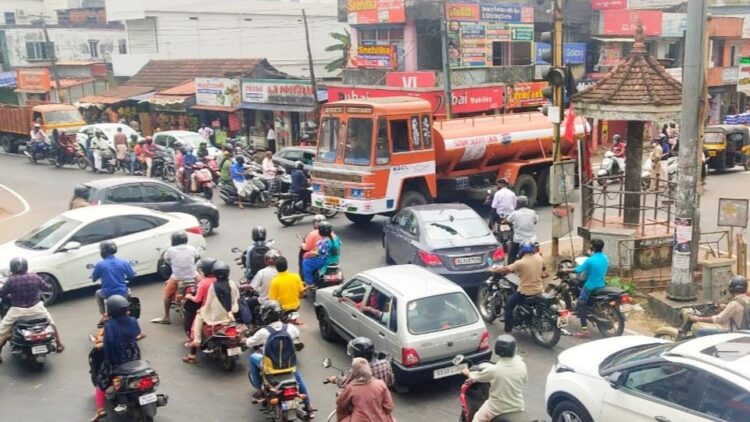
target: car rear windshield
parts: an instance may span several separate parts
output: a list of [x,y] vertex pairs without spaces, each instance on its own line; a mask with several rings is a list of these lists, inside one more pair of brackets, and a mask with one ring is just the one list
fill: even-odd
[[667,352],[680,343],[678,342],[673,343],[652,343],[635,346],[621,350],[607,357],[600,366],[600,371],[604,371],[609,368],[613,368],[640,360],[645,360],[658,357]]
[[20,247],[37,250],[45,250],[55,245],[80,225],[80,222],[63,217],[57,217],[38,227],[16,241],[15,244]]
[[423,334],[462,326],[472,324],[478,321],[478,316],[474,307],[464,293],[456,292],[413,300],[407,304],[407,323],[410,334]]
[[720,343],[702,350],[701,353],[726,361],[732,361],[744,358],[750,355],[750,337],[740,337],[729,341]]
[[455,216],[449,212],[436,213],[432,213],[423,216],[426,233],[427,238],[435,240],[462,239],[469,239],[485,237],[490,234],[487,224],[478,216],[472,213],[463,212],[459,215]]

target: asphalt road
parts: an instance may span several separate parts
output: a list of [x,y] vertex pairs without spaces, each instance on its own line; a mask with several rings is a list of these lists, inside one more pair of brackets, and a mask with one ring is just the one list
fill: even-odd
[[[264,417],[251,403],[245,355],[234,372],[227,374],[207,359],[201,359],[197,365],[186,365],[179,359],[185,352],[179,317],[174,318],[177,324],[170,326],[149,324],[148,320],[161,314],[161,282],[147,278],[134,283],[132,292],[142,300],[141,326],[148,337],[140,343],[144,358],[150,361],[162,378],[159,391],[170,395],[169,406],[159,409],[158,421],[233,421],[237,420],[264,421]],[[0,371],[0,407],[4,420],[52,420],[85,421],[94,411],[93,388],[89,379],[87,357],[90,345],[87,339],[98,319],[92,289],[68,293],[50,310],[59,326],[67,348],[63,354],[51,356],[42,373],[32,373],[10,357],[6,349]],[[0,242],[11,240],[66,209],[74,184],[101,176],[71,168],[55,169],[43,164],[33,168],[27,161],[16,156],[0,155],[0,225]],[[299,237],[310,230],[310,220],[286,229],[277,222],[272,209],[238,209],[221,205],[221,227],[207,240],[209,255],[232,262],[231,247],[245,247],[249,242],[251,226],[264,225],[282,253],[295,260]],[[319,365],[324,357],[330,357],[337,366],[347,366],[344,344],[330,344],[321,339],[309,301],[304,301],[302,312],[302,338],[307,347],[299,355],[301,371],[311,392],[313,404],[319,411],[317,419],[324,420],[335,404],[335,388],[321,384],[325,376],[335,374]],[[401,421],[455,421],[460,413],[457,395],[461,380],[453,378],[424,385],[405,395],[394,395],[397,419]],[[331,221],[343,242],[342,267],[348,276],[369,268],[385,265],[380,237],[383,220],[380,216],[367,226],[356,227],[340,216]],[[545,377],[558,352],[579,342],[566,336],[553,350],[546,350],[532,344],[528,337],[519,334],[520,350],[527,362],[530,380],[525,391],[528,420],[547,419],[543,401]],[[746,174],[734,172],[711,178],[704,199],[704,222],[709,228],[712,208],[715,220],[716,198],[732,195],[747,178]],[[549,208],[540,209],[540,241],[548,238],[551,215]],[[488,327],[493,337],[502,331],[498,323]],[[20,194],[27,204],[6,190],[5,186]],[[240,276],[239,270],[233,266],[235,279]],[[0,257],[4,261],[12,257]]]

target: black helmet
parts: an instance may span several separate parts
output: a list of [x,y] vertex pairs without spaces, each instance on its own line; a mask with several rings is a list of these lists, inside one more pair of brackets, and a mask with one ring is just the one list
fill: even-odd
[[99,244],[100,254],[103,258],[113,255],[117,254],[117,246],[114,241],[110,240],[105,240]]
[[74,196],[79,198],[88,199],[88,195],[89,189],[86,187],[82,185],[77,185],[74,190]]
[[327,237],[331,235],[333,228],[331,224],[327,221],[323,221],[318,224],[318,231],[321,237]]
[[728,289],[731,294],[737,294],[746,293],[748,288],[748,284],[747,280],[744,276],[740,275],[734,275],[728,284]]
[[106,299],[106,307],[108,316],[112,318],[126,315],[129,307],[129,301],[124,297],[120,295],[113,295]]
[[200,259],[198,266],[199,271],[205,276],[209,276],[214,275],[214,266],[217,261],[215,258],[209,257],[204,257]]
[[187,233],[183,230],[178,230],[180,231],[176,231],[171,234],[171,244],[172,246],[176,246],[186,244],[188,243],[188,237]]
[[226,262],[222,261],[216,261],[213,266],[213,274],[216,278],[220,280],[224,280],[229,278],[230,268]]
[[16,257],[10,260],[10,270],[12,274],[25,274],[28,270],[28,263],[26,259],[21,257]]
[[495,354],[500,357],[504,357],[509,358],[514,356],[516,351],[517,346],[515,338],[512,335],[506,334],[498,336],[495,342]]
[[184,145],[179,141],[177,141],[173,143],[172,146],[173,149],[176,150],[182,151],[184,147]]
[[347,347],[347,355],[352,358],[363,358],[369,361],[373,360],[374,352],[374,344],[369,338],[365,337],[357,337],[348,342]]
[[237,155],[235,159],[236,162],[240,164],[245,164],[245,160],[244,156],[240,155]]
[[529,206],[529,202],[528,197],[524,195],[521,195],[516,198],[516,208],[517,210],[523,208],[524,208]]
[[264,324],[269,324],[280,320],[282,315],[282,309],[279,303],[275,300],[266,300],[261,306],[260,312]]
[[252,230],[251,234],[253,242],[261,242],[266,240],[267,233],[265,228],[261,226],[255,226]]

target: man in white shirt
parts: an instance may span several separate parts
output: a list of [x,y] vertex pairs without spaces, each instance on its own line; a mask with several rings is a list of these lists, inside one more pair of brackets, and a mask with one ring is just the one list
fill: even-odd
[[262,170],[264,178],[271,179],[275,178],[277,171],[276,167],[273,161],[273,155],[270,151],[266,151],[264,155],[264,159],[262,161]]
[[198,252],[193,246],[188,244],[188,239],[186,231],[177,231],[172,234],[171,239],[172,246],[164,253],[164,261],[171,267],[172,273],[170,278],[166,281],[163,300],[164,306],[164,317],[155,319],[151,321],[152,323],[165,324],[171,324],[170,314],[171,304],[175,299],[180,282],[195,280],[197,275],[196,262],[200,256]]
[[272,122],[268,124],[268,129],[266,137],[267,143],[267,150],[271,152],[271,153],[275,153],[276,151],[276,137],[273,123]]
[[257,325],[262,325],[259,312],[260,306],[268,300],[271,281],[275,278],[278,273],[276,266],[276,261],[280,255],[278,251],[271,249],[264,255],[266,266],[257,272],[250,283],[249,288],[258,293],[257,297],[251,297],[247,302],[253,317],[253,322]]
[[213,135],[214,131],[209,127],[204,124],[202,124],[198,131],[199,135],[206,140],[210,142],[210,136]]
[[497,180],[498,189],[494,194],[491,206],[493,211],[490,220],[490,226],[493,227],[496,222],[507,217],[509,215],[516,209],[516,195],[509,187],[509,181],[505,178],[501,178]]
[[535,243],[537,240],[535,229],[538,221],[538,215],[535,211],[528,208],[528,198],[522,195],[517,198],[516,205],[516,210],[511,213],[506,219],[513,229],[513,238],[508,256],[508,264],[512,264],[516,259],[521,244],[525,242]]

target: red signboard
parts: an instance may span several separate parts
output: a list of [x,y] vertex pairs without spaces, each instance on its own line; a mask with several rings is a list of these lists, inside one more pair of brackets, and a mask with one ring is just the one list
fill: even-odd
[[418,71],[414,72],[388,72],[386,76],[386,86],[409,88],[431,88],[435,87],[436,79],[436,74],[432,71]]
[[638,24],[642,25],[645,36],[661,36],[662,12],[658,10],[606,10],[601,12],[603,24],[603,29],[602,34],[607,35],[634,35]]
[[446,10],[447,20],[452,21],[470,21],[474,22],[479,21],[480,11],[479,4],[463,3],[450,3],[446,5]]
[[547,102],[543,95],[543,89],[547,87],[548,83],[546,82],[531,82],[529,83],[517,83],[511,86],[506,87],[507,108],[510,109],[541,106]]
[[44,91],[45,92],[50,91],[51,87],[51,82],[49,69],[45,68],[16,68],[17,87],[20,89]]
[[348,8],[348,22],[351,25],[368,24],[393,23],[405,23],[405,4],[404,0],[348,0],[347,4]]
[[627,0],[591,0],[591,6],[593,10],[601,10],[622,9],[626,9],[628,4]]
[[398,66],[397,53],[397,49],[396,45],[359,45],[356,50],[356,54],[351,57],[350,61],[352,66],[359,68],[374,69],[396,69]]
[[[430,89],[416,89],[412,90],[406,89],[375,87],[362,87],[328,86],[328,102],[348,99],[390,97],[399,96],[408,96],[425,99],[431,103],[434,115],[445,115],[445,96],[443,90],[438,88]],[[504,85],[463,88],[455,88],[452,93],[453,113],[470,113],[494,111],[503,107]]]

